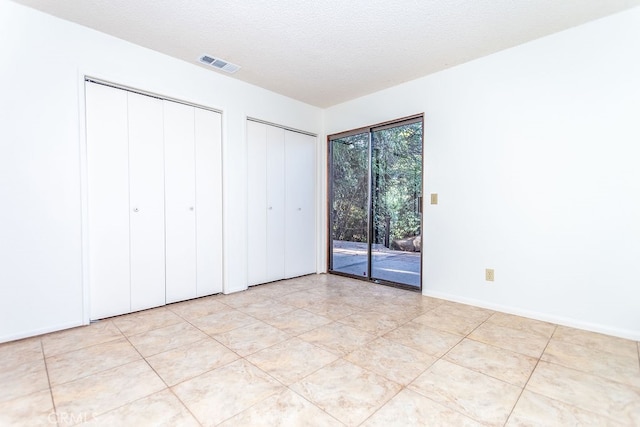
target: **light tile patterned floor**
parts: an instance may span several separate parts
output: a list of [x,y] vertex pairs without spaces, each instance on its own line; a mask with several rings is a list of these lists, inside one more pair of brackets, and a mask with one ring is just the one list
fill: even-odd
[[218,295],[109,319],[83,327],[0,345],[0,426],[10,425],[197,426],[223,425],[228,426],[393,426],[430,425],[475,426],[640,425],[640,343],[421,296],[415,293],[330,275],[313,275],[256,287],[233,295]]

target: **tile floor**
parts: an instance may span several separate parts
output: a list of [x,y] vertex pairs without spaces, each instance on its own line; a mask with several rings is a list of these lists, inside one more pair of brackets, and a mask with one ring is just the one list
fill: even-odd
[[640,343],[555,325],[422,296],[418,294],[330,275],[314,275],[255,287],[241,293],[209,297],[104,320],[88,326],[0,345],[0,426],[13,425],[196,426],[200,425],[249,426],[389,426],[432,425],[473,426],[640,425]]

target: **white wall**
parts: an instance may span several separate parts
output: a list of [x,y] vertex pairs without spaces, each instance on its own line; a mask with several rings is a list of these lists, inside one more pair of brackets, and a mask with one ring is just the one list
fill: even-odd
[[[640,7],[624,12],[328,109],[324,124],[329,134],[423,112],[425,117],[425,193],[439,193],[439,205],[425,205],[423,294],[438,296],[638,340],[640,336],[640,48]],[[495,268],[496,282],[484,282],[484,268]]]
[[225,213],[225,293],[246,288],[246,159],[245,118],[249,116],[318,134],[323,132],[321,110],[185,62],[177,60],[86,28],[43,14],[5,0],[0,0],[0,154],[0,331],[0,342],[83,324],[82,220],[81,151],[84,137],[82,87],[81,82],[85,74],[148,91],[223,110],[223,130]]
[[[223,110],[225,194],[225,292],[246,287],[246,171],[245,116],[249,116],[320,134],[347,130],[421,112],[425,112],[425,193],[438,192],[440,205],[425,207],[424,293],[640,340],[640,125],[640,50],[640,8],[631,10],[329,109],[324,114],[318,109],[210,71],[49,16],[5,0],[0,3],[0,342],[81,324],[83,320],[81,151],[83,140],[81,84],[84,74]],[[324,241],[325,206],[320,207],[318,234]],[[483,281],[485,267],[496,268],[496,282]],[[319,268],[324,269],[325,249],[318,250]],[[326,156],[325,148],[320,146],[317,154]],[[326,191],[323,174],[318,184]]]

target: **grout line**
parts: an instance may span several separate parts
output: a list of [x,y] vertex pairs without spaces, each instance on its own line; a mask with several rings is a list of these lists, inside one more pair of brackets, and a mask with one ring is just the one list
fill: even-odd
[[[110,321],[119,331],[125,337],[141,335],[160,329],[169,327],[181,323],[178,321],[166,324],[155,325],[148,329],[139,332],[131,333],[132,332],[127,333],[123,332],[117,324],[116,320],[118,319],[123,320],[140,318],[138,316],[151,316],[157,313],[167,313],[170,315],[174,315],[179,318],[182,318],[168,308],[166,304],[163,306],[153,307],[146,309],[123,314],[104,319]],[[142,322],[146,321],[143,317]]]
[[345,424],[334,416],[323,409],[313,402],[312,402],[305,397],[299,394],[299,393],[287,386],[287,390],[288,390],[306,401],[310,404],[326,414],[330,417],[337,421],[339,423],[345,425]]
[[[131,347],[139,354],[140,358],[144,361],[160,380],[164,383],[166,388],[170,388],[166,382],[153,367],[148,361],[146,357],[142,355],[142,354],[138,349],[129,339],[129,337],[123,334],[123,335]],[[137,361],[132,361],[134,362],[129,362],[127,363],[132,363]],[[118,365],[120,366],[124,366],[124,364],[122,365]],[[116,327],[120,330],[117,326],[116,324]],[[145,396],[146,397],[150,395]],[[153,394],[155,393],[150,393]]]
[[[41,338],[40,340],[40,344],[43,360],[45,367],[45,372],[46,372],[49,389],[49,395],[51,400],[53,411],[55,418],[55,422],[56,426],[60,426],[59,425],[56,406],[51,383],[47,361],[47,357],[45,356],[44,347],[43,343]],[[48,418],[48,422],[52,424],[50,419],[50,415]]]
[[[177,398],[183,406],[191,415],[196,422],[201,426],[203,426],[198,419],[191,411],[187,405],[175,394],[170,386],[166,382],[162,377],[153,367],[148,361],[140,352],[130,341],[128,337],[122,332],[118,326],[114,324],[116,327],[122,334],[129,344],[139,355],[155,374],[163,383],[166,387],[162,390],[156,391],[147,395],[141,397],[132,401],[124,403],[124,404],[118,407],[102,413],[97,415],[103,415],[121,408],[125,406],[149,397],[153,395],[161,392],[167,390]],[[133,363],[132,361],[127,363]],[[124,365],[118,365],[123,367]]]
[[185,402],[176,394],[172,388],[173,387],[168,387],[168,390],[182,405],[198,424],[202,427],[203,425],[193,412],[191,410]]
[[[408,386],[415,382],[415,381],[440,360],[460,366],[455,363],[444,359],[445,356],[462,342],[471,332],[465,336],[462,336],[462,338],[446,352],[439,357],[429,354],[431,356],[435,358],[434,362],[432,363],[426,368],[408,384],[402,388],[412,392],[413,392],[429,400],[438,406],[456,413],[479,424],[485,424],[477,420],[468,414],[464,413],[457,409],[451,408],[447,406],[442,403],[435,400],[430,397],[423,394],[416,390],[409,389]],[[483,374],[472,369],[461,366],[462,368],[469,369],[480,374]],[[423,353],[428,354],[423,351],[419,350]],[[438,329],[430,328],[438,331]]]
[[[205,334],[205,336],[194,342],[181,345],[177,347],[165,350],[162,353],[171,351],[191,345],[198,342],[210,339],[234,354],[238,357],[232,361],[200,373],[190,378],[185,379],[170,387],[167,383],[158,373],[149,362],[132,343],[127,335],[125,335],[115,322],[111,322],[121,335],[112,339],[77,349],[50,356],[55,357],[108,343],[123,338],[128,342],[145,362],[160,379],[165,386],[165,388],[122,405],[117,408],[113,408],[108,411],[96,414],[96,416],[105,414],[168,389],[171,394],[180,402],[199,424],[201,423],[185,403],[180,399],[172,389],[179,384],[241,360],[250,365],[263,372],[283,387],[280,391],[274,393],[244,409],[240,413],[244,412],[265,400],[284,392],[284,390],[288,390],[309,403],[334,419],[339,420],[308,399],[298,393],[288,385],[279,380],[269,373],[251,362],[247,358],[256,353],[272,348],[295,338],[299,339],[316,348],[332,354],[337,357],[333,361],[318,368],[295,381],[292,385],[299,382],[323,369],[339,360],[352,363],[346,359],[348,355],[365,347],[372,342],[382,338],[390,341],[395,344],[404,346],[406,345],[385,337],[390,333],[404,327],[412,327],[408,324],[413,323],[416,318],[435,310],[442,304],[431,307],[414,316],[412,315],[408,320],[398,321],[394,319],[398,324],[395,328],[387,331],[381,335],[369,332],[356,326],[350,325],[346,325],[368,333],[374,336],[372,340],[345,354],[338,355],[334,352],[315,344],[299,338],[302,335],[307,333],[332,324],[338,324],[345,325],[342,321],[346,318],[354,314],[369,312],[375,313],[381,316],[391,316],[385,312],[378,311],[376,307],[371,307],[368,302],[364,305],[357,306],[353,306],[354,312],[349,315],[336,320],[308,310],[309,304],[303,308],[294,306],[271,296],[264,296],[256,292],[253,296],[256,300],[238,307],[229,306],[217,298],[210,300],[218,302],[232,310],[252,318],[278,330],[286,335],[285,339],[269,346],[258,350],[245,356],[240,355],[234,350],[216,339],[215,336],[220,335],[243,328],[246,328],[255,323],[240,326],[224,332],[213,334],[208,334],[197,326],[183,314],[179,314],[168,307],[161,307],[174,315],[197,330]],[[291,334],[277,327],[270,324],[264,320],[246,313],[240,310],[251,304],[262,301],[274,301],[290,305],[295,308],[286,314],[300,310],[313,315],[328,319],[329,323],[317,326],[307,331],[295,334]],[[385,401],[366,418],[363,422],[370,419],[384,407],[401,393],[405,390],[416,392],[407,387],[439,361],[443,359],[466,339],[472,340],[494,348],[515,353],[521,355],[522,353],[490,344],[475,340],[470,337],[476,330],[486,324],[491,324],[490,320],[498,312],[491,310],[491,314],[464,336],[459,334],[441,330],[428,324],[423,325],[437,331],[456,335],[461,337],[459,341],[448,349],[445,353],[438,357],[420,350],[417,350],[434,358],[434,362],[425,368],[406,385],[400,384],[400,390],[391,397]],[[333,299],[337,299],[337,305],[341,305],[343,302],[342,298],[346,298],[345,301],[357,297],[358,293],[362,294],[366,294],[366,290],[353,288],[352,290],[345,289],[350,286],[342,283],[321,283],[309,283],[308,287],[319,286],[328,286],[332,289],[350,291],[345,294],[329,292],[325,292],[311,293],[303,289],[296,290],[283,296],[290,295],[297,292],[306,292],[309,296],[313,294],[313,304],[317,304],[320,301],[329,301]],[[539,365],[546,351],[558,330],[558,325],[552,324],[554,328],[552,332],[547,339],[547,343],[541,353],[537,358],[536,362],[521,390],[506,419],[505,424],[509,422],[517,405]],[[43,340],[40,340],[40,347],[45,366],[49,388],[49,393],[53,407],[54,414],[57,411],[53,395],[47,360],[44,349]],[[448,407],[428,397],[418,393],[420,395],[432,401],[442,407],[455,412],[469,419],[474,419],[474,418],[457,410]],[[413,302],[409,301],[403,304],[402,301],[398,301],[397,310],[402,310],[403,306],[413,308]],[[513,386],[514,384],[473,369],[464,367],[466,368]],[[636,349],[638,365],[640,368],[640,342],[636,342]],[[158,327],[138,334],[145,334],[161,328],[172,326],[181,322],[177,322],[172,324]],[[374,372],[375,376],[376,375],[384,378],[390,382],[398,383],[385,375]],[[90,375],[92,375],[125,365],[135,361],[130,361]],[[398,296],[379,296],[388,301]],[[353,364],[368,372],[373,372],[357,363]],[[198,318],[215,314],[221,311],[216,311]],[[619,382],[609,378],[601,377],[610,381]],[[590,372],[585,372],[590,375],[601,376]],[[534,357],[524,354],[527,358],[536,359]],[[282,284],[284,290],[285,289],[286,281]],[[56,423],[59,424],[58,418],[56,414]],[[498,325],[499,326],[509,328],[508,326]],[[148,356],[149,358],[155,355],[160,353]],[[406,346],[412,349],[415,347]],[[557,365],[565,367],[564,365],[559,364]],[[620,384],[628,385],[625,382]],[[395,313],[393,306],[391,309]],[[253,290],[250,287],[248,291]],[[274,319],[279,316],[273,316]],[[80,378],[74,378],[74,381]],[[157,309],[156,307],[149,310]],[[130,315],[126,314],[122,317]],[[239,414],[235,414],[231,418]]]
[[401,385],[401,389],[390,398],[384,402],[370,414],[358,425],[363,425],[369,420],[372,418],[383,408],[390,402],[394,399],[401,393],[406,390],[407,390],[407,386],[400,384]]
[[554,325],[554,331],[550,335],[544,348],[537,360],[535,365],[521,390],[521,391],[512,408],[505,422],[505,426],[511,417],[515,408],[520,400],[529,383],[541,360],[554,335],[558,325]]
[[[458,363],[447,360],[445,357],[466,339],[468,339],[477,342],[479,342],[470,338],[470,335],[477,329],[488,322],[489,319],[497,312],[493,311],[485,320],[481,322],[469,332],[460,339],[459,341],[443,354],[439,357],[436,360],[431,366],[441,360],[443,360],[446,362],[451,363],[462,368],[467,369],[479,374],[502,382],[511,386],[518,387],[521,389],[517,399],[516,399],[512,408],[503,425],[506,425],[511,414],[514,408],[523,392],[526,385],[521,387],[513,384],[504,380],[505,379],[498,378],[483,372],[480,372],[475,369],[460,365]],[[466,414],[456,409],[450,408],[432,399],[428,396],[422,395],[426,398],[438,404],[443,407],[453,411],[465,417],[473,420],[477,422],[483,424],[478,420],[477,420],[468,414]],[[511,350],[504,349],[493,345],[480,342],[482,344],[487,345],[494,348],[515,353],[520,355],[522,354]],[[536,367],[534,367],[529,377],[530,377]],[[548,343],[551,338],[549,337],[547,344],[548,346]],[[443,332],[451,333],[447,331],[443,331]],[[522,355],[525,356],[530,357],[532,356]],[[424,370],[426,371],[428,368]]]
[[111,338],[105,341],[92,344],[82,347],[67,351],[59,353],[52,354],[46,357],[52,358],[68,355],[72,353],[89,349],[98,346],[106,344],[108,344],[126,337],[123,335],[119,337],[117,337]]
[[[564,363],[562,361],[552,360],[548,360],[544,362],[583,374],[595,377],[627,387],[638,388],[630,382],[621,381],[619,378],[613,378],[602,374],[602,373],[591,370],[580,369],[576,365]],[[582,348],[598,353],[618,357],[627,357],[618,353],[613,353],[607,350],[590,347],[587,343],[577,343],[564,340],[561,338],[556,338],[555,342],[560,345],[566,345],[566,346]],[[638,356],[637,354],[638,366],[640,369],[640,342],[637,342],[637,346]],[[551,336],[547,345],[548,346],[554,338],[555,332],[560,325],[555,325],[554,333]]]

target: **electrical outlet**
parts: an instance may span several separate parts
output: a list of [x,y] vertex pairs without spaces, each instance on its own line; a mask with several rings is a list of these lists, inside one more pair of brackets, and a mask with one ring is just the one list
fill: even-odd
[[495,278],[494,269],[485,269],[485,280],[488,281],[494,281]]
[[436,193],[431,193],[430,196],[430,203],[433,205],[437,205],[438,203],[438,194]]

